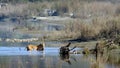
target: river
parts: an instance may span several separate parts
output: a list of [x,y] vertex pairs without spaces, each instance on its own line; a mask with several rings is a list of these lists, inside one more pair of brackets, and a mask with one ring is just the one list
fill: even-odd
[[[27,51],[25,47],[7,47],[9,46],[5,47],[1,46],[0,49],[0,68],[94,68],[95,66],[99,68],[119,68],[120,64],[119,63],[120,59],[118,54],[118,56],[115,55],[114,57],[113,55],[106,58],[107,60],[108,61],[104,62],[105,58],[101,57],[100,59],[99,57],[99,62],[96,61],[98,60],[96,60],[94,55],[88,55],[88,56],[80,54],[72,54],[65,56],[61,56],[59,53],[59,47],[46,47],[44,51]],[[80,48],[76,48],[77,51]]]

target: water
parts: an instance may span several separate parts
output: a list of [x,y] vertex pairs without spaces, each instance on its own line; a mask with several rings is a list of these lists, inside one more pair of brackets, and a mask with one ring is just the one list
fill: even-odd
[[[104,57],[98,57],[97,61],[94,55],[88,55],[88,56],[80,54],[73,54],[61,56],[59,53],[59,47],[46,47],[44,51],[27,51],[25,47],[5,47],[1,46],[0,49],[0,68],[96,68],[94,67],[101,68],[120,68],[120,57],[119,57],[120,55],[110,55],[106,57],[108,58]],[[76,48],[76,50],[79,50],[79,48]]]
[[[60,56],[59,53],[59,47],[46,47],[44,51],[28,51],[24,48],[26,47],[0,47],[0,68],[71,68],[75,67],[74,68],[78,67],[78,68],[82,66],[83,62],[82,63],[82,64],[78,61],[83,60],[81,59],[80,58],[81,55],[74,55],[72,54],[66,57],[65,58]],[[69,61],[69,62],[65,60],[68,59]],[[86,68],[86,67],[87,66],[83,67]]]
[[46,46],[45,51],[38,51],[34,50],[32,51],[26,51],[28,50],[24,47],[0,47],[0,55],[6,55],[4,56],[15,55],[44,55],[42,54],[47,55],[58,55],[59,53],[59,48],[55,47],[47,47]]

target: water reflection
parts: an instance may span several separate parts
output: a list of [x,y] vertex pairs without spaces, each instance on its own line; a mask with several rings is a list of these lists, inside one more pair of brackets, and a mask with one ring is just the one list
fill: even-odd
[[106,62],[111,66],[116,66],[116,68],[120,68],[120,54],[110,54],[108,57],[107,61]]
[[105,54],[101,55],[101,54],[89,56],[88,58],[88,56],[86,57],[89,61],[90,59],[90,68],[119,68],[120,66],[120,55],[118,54],[112,54],[109,53]]
[[69,58],[69,54],[60,54],[60,59],[68,63],[69,64],[71,64],[71,62]]

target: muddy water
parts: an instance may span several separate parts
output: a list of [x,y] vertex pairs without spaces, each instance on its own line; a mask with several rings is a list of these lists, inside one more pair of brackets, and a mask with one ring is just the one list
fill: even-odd
[[59,53],[59,47],[46,47],[44,51],[26,51],[25,47],[0,47],[0,68],[96,68],[94,67],[101,68],[120,68],[120,57],[119,57],[120,55],[110,55],[106,57],[108,58],[104,57],[98,57],[100,58],[96,60],[95,56],[93,55],[86,56],[81,54],[72,54],[65,56],[60,56]]

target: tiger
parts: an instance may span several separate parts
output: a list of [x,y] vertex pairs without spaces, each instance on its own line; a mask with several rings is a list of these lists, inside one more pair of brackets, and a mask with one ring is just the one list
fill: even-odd
[[34,45],[30,44],[26,47],[27,49],[27,51],[37,50],[38,51],[43,51],[45,47],[45,43],[41,43],[38,45]]

